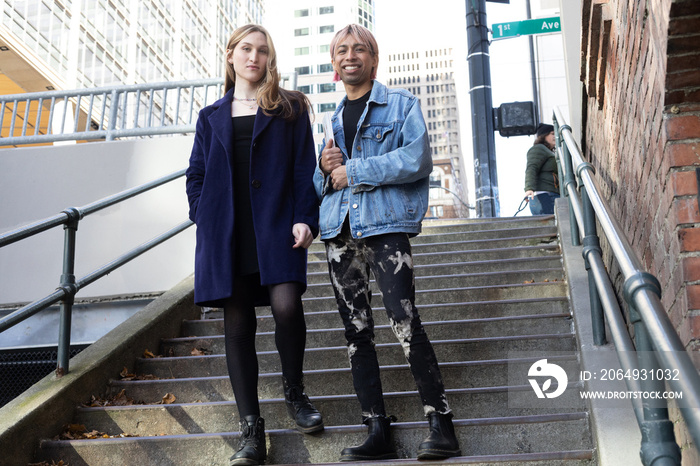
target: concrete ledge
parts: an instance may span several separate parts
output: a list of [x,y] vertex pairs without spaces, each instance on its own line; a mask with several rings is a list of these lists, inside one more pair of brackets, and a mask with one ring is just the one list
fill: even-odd
[[5,460],[11,460],[11,464],[26,464],[32,461],[40,440],[53,437],[73,418],[76,407],[82,402],[87,401],[92,394],[98,395],[102,393],[110,379],[115,378],[125,366],[132,369],[136,357],[141,356],[146,349],[158,353],[161,337],[178,336],[183,320],[197,318],[200,310],[193,305],[193,276],[190,276],[155,300],[79,354],[70,360],[70,372],[58,380],[53,373],[39,381],[17,398],[0,409],[0,449]]
[[[555,210],[565,271],[569,288],[570,298],[580,354],[581,369],[594,372],[601,369],[594,364],[604,358],[594,357],[595,353],[606,353],[614,355],[616,351],[613,343],[609,341],[606,345],[596,346],[593,341],[588,277],[581,246],[572,246],[568,201],[564,199],[557,199]],[[641,433],[630,402],[629,409],[604,407],[600,406],[602,400],[588,400],[591,415],[590,420],[597,451],[598,464],[602,466],[624,465],[628,466],[641,465],[640,453],[641,441]],[[606,357],[603,359],[617,361],[616,357]],[[588,381],[585,389],[590,389]],[[608,329],[607,336],[611,335]]]

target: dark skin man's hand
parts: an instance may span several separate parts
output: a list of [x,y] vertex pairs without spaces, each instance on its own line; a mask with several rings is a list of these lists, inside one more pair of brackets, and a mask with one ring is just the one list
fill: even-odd
[[335,147],[333,139],[329,139],[321,154],[320,167],[325,175],[330,175],[332,172],[343,164],[343,156],[341,150],[337,147]]

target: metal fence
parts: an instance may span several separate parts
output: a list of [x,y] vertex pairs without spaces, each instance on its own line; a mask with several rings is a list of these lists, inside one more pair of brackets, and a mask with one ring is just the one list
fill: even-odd
[[[112,140],[120,138],[189,133],[194,132],[199,110],[222,97],[224,82],[222,78],[127,85],[64,91],[50,91],[0,96],[0,147],[70,141]],[[296,73],[286,73],[281,76],[280,84],[287,89],[296,89]]]
[[118,138],[193,132],[199,110],[222,96],[223,78],[188,81],[155,83],[63,91],[51,91],[0,96],[0,146],[45,143],[80,140],[112,140]]
[[[664,392],[666,383],[683,397],[677,403],[696,446],[700,444],[700,376],[674,328],[660,300],[660,286],[656,278],[645,271],[602,194],[596,180],[594,167],[584,160],[570,128],[565,122],[559,109],[555,109],[553,116],[557,150],[564,179],[561,185],[561,195],[569,198],[572,241],[574,245],[583,245],[583,254],[589,276],[594,345],[606,344],[605,324],[608,324],[623,372],[632,376],[624,378],[629,390],[636,393]],[[669,419],[666,401],[643,397],[630,399],[642,434],[641,458],[644,465],[679,465],[681,453],[674,436],[673,424]],[[634,342],[631,337],[610,277],[604,264],[597,230],[598,226],[602,229],[613,256],[624,277],[623,298],[629,309],[629,319],[634,328]],[[658,370],[670,371],[678,377],[638,377],[633,374],[658,374]]]
[[68,371],[70,354],[70,337],[72,310],[75,295],[83,288],[103,277],[149,250],[173,237],[194,224],[190,220],[186,220],[168,231],[148,241],[81,278],[76,279],[74,272],[75,268],[76,234],[79,223],[83,218],[184,176],[185,168],[145,184],[121,192],[81,207],[70,207],[56,215],[9,232],[0,235],[0,248],[33,236],[53,228],[62,227],[64,232],[63,269],[57,289],[46,296],[27,305],[0,319],[0,333],[56,303],[60,302],[60,314],[59,318],[57,375],[61,376]]

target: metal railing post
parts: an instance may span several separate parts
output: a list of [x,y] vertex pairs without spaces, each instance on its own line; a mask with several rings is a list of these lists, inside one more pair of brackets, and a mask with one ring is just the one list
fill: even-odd
[[76,234],[81,216],[80,212],[74,208],[70,208],[63,211],[68,215],[69,219],[64,226],[64,241],[63,272],[61,276],[60,289],[64,291],[65,295],[60,304],[59,331],[57,361],[56,376],[59,378],[68,373],[69,369],[72,310],[75,294],[78,292],[74,273],[76,242]]
[[[114,133],[116,129],[117,120],[118,116],[119,102],[119,93],[115,88],[111,93],[111,100],[110,115],[108,124],[106,137],[106,141],[110,141],[114,140]],[[105,96],[106,99],[106,93]]]
[[[643,420],[640,426],[642,441],[640,453],[643,464],[656,466],[671,465],[680,465],[681,459],[681,453],[676,441],[672,423],[669,419],[666,400],[647,397],[642,400],[643,412]],[[630,321],[634,324],[636,348],[638,357],[639,369],[648,374],[658,374],[661,369],[654,352],[655,350],[648,331],[634,303],[634,294],[642,288],[647,288],[660,297],[661,289],[659,282],[653,275],[645,272],[639,272],[626,280],[623,289],[624,297],[629,306],[630,312]],[[641,378],[640,382],[642,393],[660,393],[666,390],[663,378],[652,376]]]
[[[571,130],[570,126],[566,125],[559,125],[555,116],[554,121],[556,125],[555,137],[558,142],[561,155],[561,162],[564,172],[564,182],[560,184],[561,196],[569,196],[569,186],[572,185],[574,191],[577,187],[576,179],[573,172],[573,163],[571,155],[567,145],[563,141],[561,134],[564,130]],[[581,246],[580,236],[580,232],[573,206],[569,201],[569,214],[572,246]]]
[[[584,233],[582,254],[585,261],[585,267],[587,271],[589,284],[589,297],[591,310],[592,328],[594,344],[599,346],[607,343],[605,328],[604,312],[602,306],[594,275],[588,257],[590,253],[594,251],[600,256],[602,256],[602,251],[600,247],[600,242],[597,233],[595,214],[586,189],[585,185],[581,184],[580,190],[583,207],[584,225]],[[586,163],[581,165],[578,170],[579,172],[584,169],[594,170],[590,163]]]

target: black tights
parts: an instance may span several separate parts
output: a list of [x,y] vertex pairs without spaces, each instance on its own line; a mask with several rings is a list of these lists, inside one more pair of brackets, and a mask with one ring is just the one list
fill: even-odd
[[[252,294],[249,290],[254,289],[256,277],[244,277],[236,279],[232,296],[224,304],[225,345],[228,371],[237,405],[241,418],[247,415],[260,415],[258,396],[258,363],[255,346],[255,338],[257,322]],[[306,341],[306,329],[301,298],[302,284],[294,282],[290,282],[268,286],[272,312],[275,322],[275,342],[281,360],[282,374],[290,384],[301,383],[304,353]]]

